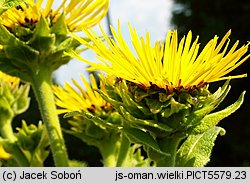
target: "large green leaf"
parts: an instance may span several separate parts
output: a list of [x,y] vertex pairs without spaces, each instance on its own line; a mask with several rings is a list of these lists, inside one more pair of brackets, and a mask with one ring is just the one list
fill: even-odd
[[191,129],[190,128],[190,133],[193,134],[197,134],[202,133],[206,131],[216,125],[223,119],[227,117],[233,113],[242,105],[244,98],[244,96],[245,92],[243,92],[235,103],[229,106],[223,110],[210,114],[206,116],[202,119],[200,124]]
[[214,142],[219,133],[223,136],[225,134],[225,130],[222,128],[216,126],[212,128],[201,134],[195,135],[190,135],[184,142],[178,150],[177,152],[176,161],[176,166],[201,167],[204,166],[209,162],[213,146],[214,146]]
[[151,148],[161,154],[167,156],[169,156],[170,155],[162,151],[161,150],[159,146],[152,136],[148,133],[139,129],[126,127],[122,129],[125,133],[130,142],[140,144],[145,146]]

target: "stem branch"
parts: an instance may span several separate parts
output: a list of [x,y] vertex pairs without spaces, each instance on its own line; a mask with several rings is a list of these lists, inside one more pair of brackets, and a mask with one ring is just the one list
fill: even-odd
[[120,147],[121,143],[119,138],[116,135],[118,134],[113,134],[111,138],[108,140],[103,142],[101,146],[99,147],[101,155],[102,155],[103,163],[104,167],[115,167],[117,164],[117,157],[118,151]]

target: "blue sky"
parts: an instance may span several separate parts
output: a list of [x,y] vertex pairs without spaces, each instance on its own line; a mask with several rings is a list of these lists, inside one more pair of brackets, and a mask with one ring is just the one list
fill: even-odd
[[[172,0],[114,0],[110,0],[110,11],[111,23],[115,28],[119,19],[121,23],[121,29],[124,37],[129,43],[129,33],[127,23],[130,22],[132,26],[136,28],[139,35],[143,36],[147,32],[149,32],[151,36],[151,41],[152,43],[158,40],[163,40],[168,30],[171,29],[170,22],[171,14]],[[63,85],[64,82],[71,82],[72,77],[73,78],[78,81],[80,81],[80,74],[86,75],[85,69],[87,65],[81,62],[82,61],[72,60],[68,64],[64,65],[57,70],[54,75],[56,79],[59,84]],[[81,55],[86,58],[93,61],[95,60],[95,55],[90,51],[84,51]],[[104,18],[101,23],[105,27],[107,27],[106,18]],[[98,27],[93,28],[98,32]]]

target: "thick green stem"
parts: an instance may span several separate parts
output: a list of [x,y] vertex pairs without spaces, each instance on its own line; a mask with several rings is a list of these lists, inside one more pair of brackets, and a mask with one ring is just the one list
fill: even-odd
[[174,167],[176,162],[175,163],[176,157],[177,149],[181,140],[180,138],[164,138],[159,141],[159,144],[162,150],[166,153],[170,154],[170,156],[167,156],[162,160],[158,162],[157,161],[157,166],[160,167]]
[[122,167],[126,166],[126,162],[128,153],[129,152],[130,144],[129,140],[127,138],[123,133],[122,135],[121,139],[122,138],[120,147],[119,151],[118,158],[116,166],[118,167]]
[[116,155],[111,153],[110,154],[104,155],[103,158],[103,163],[104,167],[115,167],[116,165]]
[[8,153],[11,153],[13,157],[17,163],[20,167],[27,167],[29,166],[29,162],[24,154],[15,142],[16,142],[17,139],[16,138],[14,135],[13,130],[11,124],[12,119],[7,121],[6,121],[3,123],[1,123],[1,134],[4,138],[9,140],[9,144],[4,146]]
[[119,137],[118,139],[116,135],[113,135],[111,139],[105,143],[102,144],[99,149],[103,159],[103,163],[104,167],[116,167],[117,161],[117,157],[118,151],[120,147],[121,143]]
[[36,98],[38,102],[43,121],[45,125],[46,129],[50,142],[52,152],[54,160],[56,166],[69,166],[68,162],[68,158],[64,141],[57,113],[56,114],[56,109],[54,101],[54,97],[53,92],[51,86],[51,76],[52,72],[47,68],[40,68],[37,72],[32,75],[32,79],[33,79],[31,82]]

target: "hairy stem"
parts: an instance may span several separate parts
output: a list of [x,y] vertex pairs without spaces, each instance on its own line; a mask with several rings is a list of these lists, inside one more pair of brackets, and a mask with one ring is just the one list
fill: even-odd
[[55,105],[53,92],[51,86],[52,81],[51,77],[52,73],[48,68],[40,68],[37,72],[33,74],[31,83],[37,100],[38,102],[43,121],[44,122],[49,139],[53,156],[56,167],[57,166],[65,167],[69,165],[68,162],[68,157],[63,137],[62,132],[57,113],[56,112],[56,107]]

